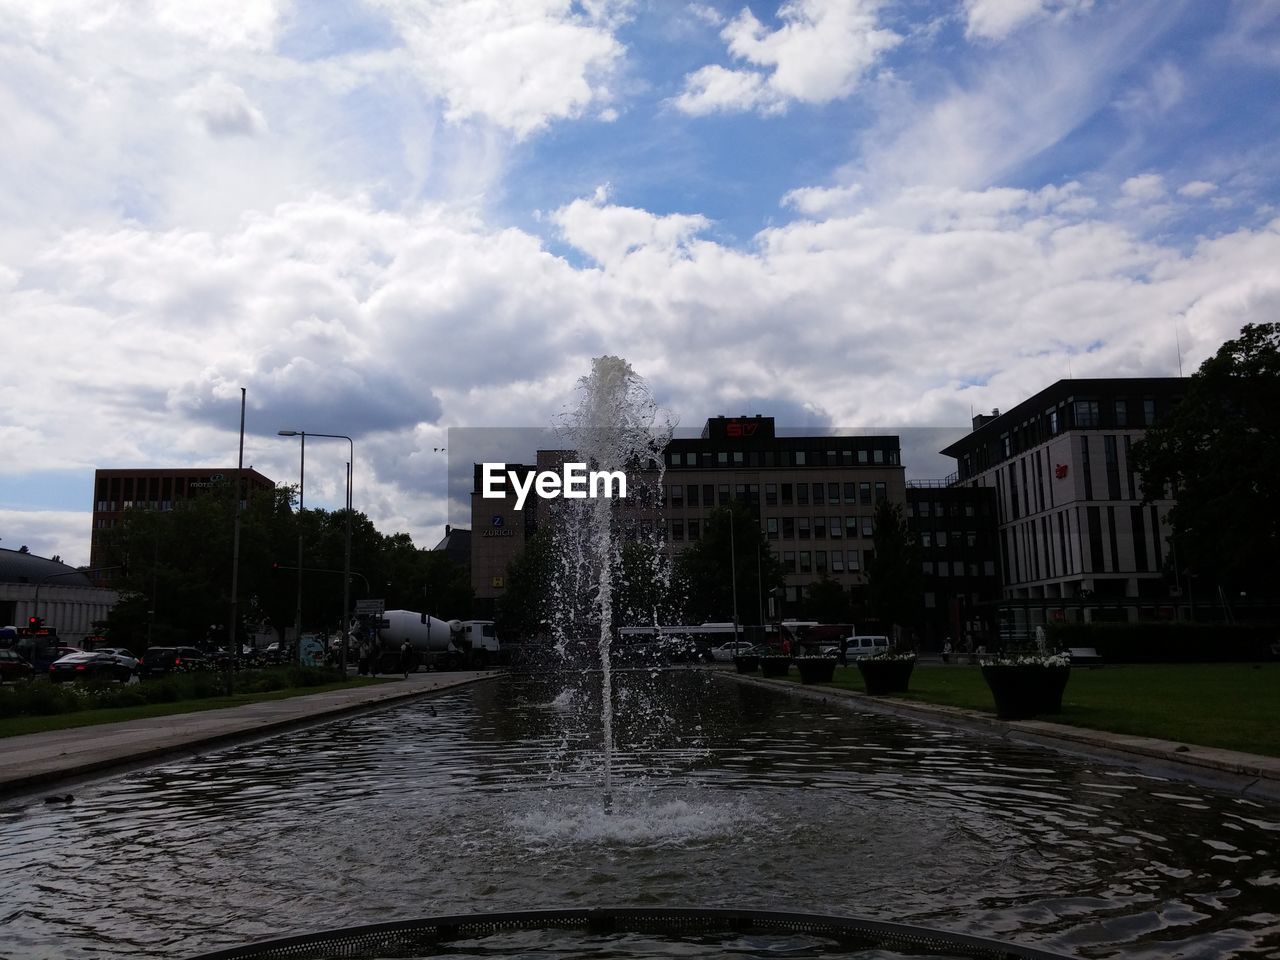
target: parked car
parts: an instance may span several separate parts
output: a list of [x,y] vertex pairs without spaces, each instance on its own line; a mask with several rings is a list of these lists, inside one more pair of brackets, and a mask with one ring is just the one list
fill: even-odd
[[[880,635],[855,635],[847,638],[843,641],[845,657],[848,662],[883,653],[887,653],[891,646],[889,637]],[[822,652],[827,655],[841,656],[841,645],[837,644],[826,648]]]
[[205,669],[209,666],[209,662],[200,649],[190,647],[155,647],[147,649],[138,662],[138,672],[142,677],[146,677]]
[[34,666],[13,649],[0,649],[0,681],[8,681],[30,679],[34,674]]
[[746,655],[753,645],[745,640],[727,641],[711,650],[712,659],[717,662],[732,662],[735,656]]
[[138,661],[127,648],[106,647],[108,648],[99,648],[96,652],[107,654],[115,657],[117,661],[128,667],[131,672],[136,670]]
[[78,652],[60,658],[49,666],[49,677],[52,682],[71,681],[89,679],[128,680],[132,674],[132,669],[124,665],[111,655],[100,652]]

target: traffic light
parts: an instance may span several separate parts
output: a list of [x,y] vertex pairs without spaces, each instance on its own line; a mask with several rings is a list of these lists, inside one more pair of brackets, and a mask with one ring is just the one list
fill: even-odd
[[30,616],[28,622],[28,627],[32,630],[39,630],[43,625],[43,618],[36,616]]

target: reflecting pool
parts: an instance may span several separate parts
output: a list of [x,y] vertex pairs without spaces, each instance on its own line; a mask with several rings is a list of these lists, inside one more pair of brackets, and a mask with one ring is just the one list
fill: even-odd
[[612,802],[606,810],[600,788],[599,696],[589,675],[569,682],[510,677],[77,786],[69,806],[10,800],[0,816],[0,867],[6,879],[0,910],[0,957],[181,957],[276,936],[427,915],[578,906],[736,907],[865,916],[1011,940],[1081,957],[1182,958],[1280,955],[1280,808],[1134,772],[888,716],[850,711],[696,670],[616,672]]

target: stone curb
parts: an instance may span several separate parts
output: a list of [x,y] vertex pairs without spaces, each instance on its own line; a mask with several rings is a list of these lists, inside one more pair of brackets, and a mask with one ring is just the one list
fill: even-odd
[[871,696],[861,692],[820,685],[805,685],[789,680],[760,678],[727,671],[716,671],[739,682],[784,691],[797,696],[828,701],[842,702],[844,706],[961,728],[1013,742],[1032,744],[1118,764],[1137,765],[1147,772],[1174,779],[1188,780],[1248,797],[1280,802],[1280,758],[1088,729],[1039,720],[1005,721],[990,715],[962,708]]
[[498,674],[494,671],[470,671],[423,679],[406,687],[396,682],[203,711],[44,732],[0,739],[0,796],[29,792],[52,784],[86,779],[106,772],[141,767],[166,757],[196,754],[232,742],[256,739],[350,714],[376,709],[488,679]]

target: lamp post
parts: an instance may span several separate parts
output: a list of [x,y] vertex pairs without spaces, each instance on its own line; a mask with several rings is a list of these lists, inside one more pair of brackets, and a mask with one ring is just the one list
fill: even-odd
[[[340,643],[340,669],[345,677],[347,662],[346,658],[347,636],[349,621],[350,601],[352,514],[353,501],[352,496],[354,461],[354,444],[351,437],[344,435],[281,430],[277,433],[282,436],[301,436],[304,450],[306,436],[347,440],[349,445],[349,459],[346,466],[346,502],[345,507],[346,517],[343,590],[343,606]],[[299,653],[301,657],[301,644],[300,640],[301,614],[302,541],[300,525],[299,530],[299,550],[298,565],[299,569],[298,608]],[[300,521],[302,495],[300,485]]]

